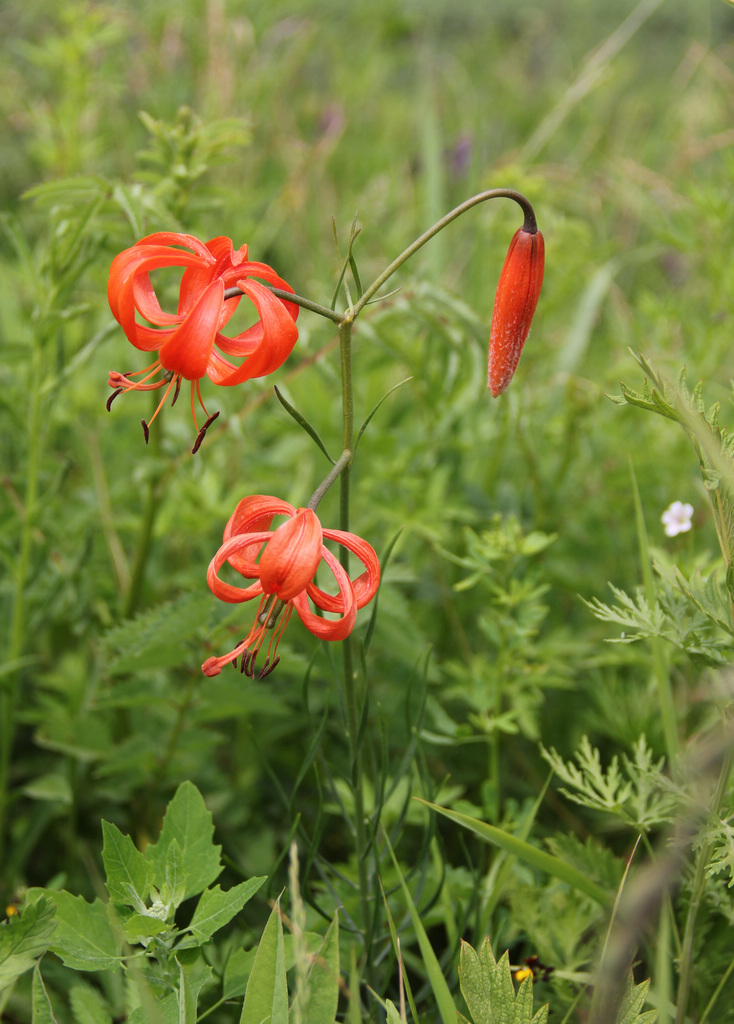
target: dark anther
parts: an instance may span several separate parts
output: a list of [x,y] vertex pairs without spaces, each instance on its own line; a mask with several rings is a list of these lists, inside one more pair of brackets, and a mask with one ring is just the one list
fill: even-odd
[[111,394],[106,403],[106,408],[108,412],[111,411],[111,407],[112,403],[117,396],[122,393],[124,389],[121,387],[118,388]]
[[244,652],[242,656],[242,662],[240,671],[251,678],[254,678],[254,665],[257,654],[257,649]]
[[209,418],[200,430],[195,443],[192,449],[192,454],[195,454],[199,449],[204,439],[208,428],[218,417],[220,413],[218,411],[211,416]]
[[146,446],[149,441],[149,426],[143,418],[141,422],[143,429],[145,440]]
[[280,660],[280,656],[277,656],[270,665],[268,658],[263,667],[258,674],[258,679],[263,679],[273,672],[275,668]]
[[181,382],[182,378],[179,374],[176,384],[176,386],[173,398],[171,402],[171,406],[172,408],[175,404],[179,395],[180,390],[181,386]]

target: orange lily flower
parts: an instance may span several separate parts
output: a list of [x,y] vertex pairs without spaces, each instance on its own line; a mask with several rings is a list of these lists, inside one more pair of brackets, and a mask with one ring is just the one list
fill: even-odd
[[[201,399],[200,381],[205,375],[216,385],[231,386],[275,371],[289,355],[299,334],[295,323],[300,307],[275,296],[262,281],[285,291],[293,289],[266,264],[249,262],[247,245],[235,251],[231,239],[221,236],[204,243],[191,235],[174,232],[160,232],[145,237],[114,258],[109,274],[108,297],[111,311],[132,344],[141,351],[157,351],[158,359],[144,370],[126,374],[111,372],[108,383],[114,390],[107,406],[123,391],[166,389],[151,423],[173,389],[175,402],[183,379],[191,382],[191,409],[198,436],[193,451],[197,450],[210,423],[217,417],[208,415]],[[162,267],[183,267],[177,313],[167,313],[161,308],[149,272]],[[253,302],[259,321],[240,334],[230,338],[220,332],[237,308],[243,296],[225,297],[226,289],[237,287]],[[200,431],[196,418],[196,399],[208,418]],[[149,424],[142,421],[147,443]],[[243,359],[238,366],[226,356]],[[138,315],[148,323],[139,323]]]
[[544,240],[540,231],[530,231],[523,227],[517,231],[511,242],[498,283],[491,326],[488,371],[488,385],[494,398],[502,393],[508,386],[514,374],[527,338],[542,286],[544,270]]
[[[374,597],[380,583],[380,565],[374,549],[360,537],[348,532],[323,528],[315,512],[309,508],[295,508],[280,498],[256,495],[241,500],[225,528],[223,543],[209,565],[207,581],[212,592],[223,601],[237,603],[260,598],[254,625],[244,639],[224,656],[208,658],[201,667],[206,676],[218,675],[226,664],[235,664],[241,655],[241,672],[254,678],[256,658],[268,632],[272,630],[265,662],[257,676],[262,679],[274,669],[278,661],[277,646],[294,608],[307,630],[321,639],[332,641],[344,639],[354,628],[357,611]],[[352,581],[339,561],[324,544],[324,538],[335,541],[350,550],[364,565],[365,571]],[[323,560],[337,582],[338,594],[330,595],[314,584],[314,575]],[[219,572],[226,562],[246,579],[257,581],[246,587],[235,586],[220,579]],[[340,618],[328,619],[314,613],[309,606],[309,600],[323,612],[336,613]],[[287,520],[273,531],[271,526],[274,516],[288,516]]]

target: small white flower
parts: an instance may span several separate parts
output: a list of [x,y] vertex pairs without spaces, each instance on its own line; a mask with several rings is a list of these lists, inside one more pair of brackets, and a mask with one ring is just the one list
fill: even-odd
[[676,536],[680,533],[689,531],[693,525],[691,521],[694,510],[692,504],[675,501],[662,513],[661,520],[665,528],[665,534],[670,537]]

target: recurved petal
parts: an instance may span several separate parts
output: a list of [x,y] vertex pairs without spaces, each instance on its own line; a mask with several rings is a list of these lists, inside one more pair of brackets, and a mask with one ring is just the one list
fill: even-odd
[[237,283],[254,303],[261,322],[239,337],[232,339],[218,339],[219,346],[226,355],[239,356],[238,346],[245,342],[249,353],[253,334],[262,333],[258,346],[235,372],[219,379],[215,376],[216,370],[210,366],[209,376],[214,383],[225,386],[232,386],[243,381],[271,373],[281,365],[291,353],[299,334],[291,309],[299,309],[291,303],[284,303],[262,284],[254,281],[241,280]]
[[206,375],[219,320],[223,299],[224,287],[221,280],[215,280],[207,287],[183,322],[165,342],[161,347],[159,353],[162,366],[166,369],[182,375],[186,380],[197,380]]
[[[247,601],[262,594],[263,588],[258,578],[259,568],[254,558],[260,546],[273,535],[268,532],[262,532],[233,537],[223,543],[210,563],[207,572],[207,582],[213,593],[220,599],[229,603],[239,603]],[[244,588],[230,584],[220,579],[218,573],[226,561],[233,565],[235,556],[244,568],[238,570],[246,579],[257,579],[256,583]],[[253,559],[247,559],[247,548],[253,549]]]
[[338,561],[328,549],[323,548],[322,556],[333,573],[339,589],[339,594],[333,601],[337,608],[324,608],[315,600],[316,605],[328,611],[335,610],[341,614],[341,618],[334,620],[326,619],[313,613],[310,609],[305,591],[293,597],[293,605],[306,628],[314,635],[322,639],[332,641],[342,640],[351,633],[356,622],[357,606],[352,585],[346,572]]
[[292,517],[276,529],[264,549],[259,564],[261,581],[264,593],[275,593],[282,601],[290,601],[298,594],[304,591],[313,578],[321,560],[323,547],[321,523],[312,509],[297,509]]
[[[367,541],[352,533],[330,529],[323,529],[324,537],[338,542],[355,554],[365,567],[365,572],[351,582],[353,589],[357,608],[363,608],[374,596],[380,584],[380,563],[375,551]],[[322,610],[338,612],[342,610],[338,597],[327,594],[312,583],[308,589],[309,596]]]

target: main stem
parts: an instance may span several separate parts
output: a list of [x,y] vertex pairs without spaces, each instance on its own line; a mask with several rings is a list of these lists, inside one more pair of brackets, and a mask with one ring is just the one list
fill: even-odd
[[[368,872],[366,858],[367,842],[362,785],[363,760],[359,746],[360,711],[351,634],[342,641],[343,667],[350,755],[351,777],[354,799],[355,852],[358,871],[360,910],[364,938],[365,964],[368,981],[373,983],[370,949],[371,921]],[[353,453],[354,433],[353,383],[352,378],[352,336],[353,314],[349,311],[340,323],[340,349],[342,392],[343,438],[343,453]],[[340,472],[340,529],[348,533],[350,524],[350,493],[351,457]],[[349,552],[343,545],[340,550],[340,560],[345,570],[349,572]]]

